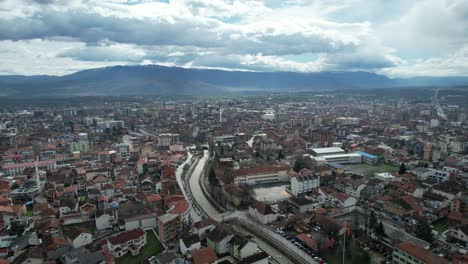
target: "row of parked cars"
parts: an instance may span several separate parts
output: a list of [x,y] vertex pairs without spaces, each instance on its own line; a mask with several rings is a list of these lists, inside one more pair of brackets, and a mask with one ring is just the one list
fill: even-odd
[[305,252],[312,257],[312,258],[320,263],[324,263],[325,264],[321,257],[320,257],[319,253],[315,252],[294,235],[287,232],[285,232],[281,230],[277,230],[276,232],[288,240],[297,247],[304,251]]

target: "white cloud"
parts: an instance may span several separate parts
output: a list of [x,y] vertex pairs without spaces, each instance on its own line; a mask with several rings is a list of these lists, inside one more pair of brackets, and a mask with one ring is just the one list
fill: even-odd
[[[167,3],[163,1],[125,0],[107,0],[103,1],[83,0],[60,1],[56,0],[0,0],[0,71],[4,74],[11,72],[25,74],[63,74],[86,68],[120,64],[154,63],[190,67],[255,70],[281,70],[306,72],[326,70],[366,70],[397,76],[421,75],[468,74],[464,62],[458,58],[468,40],[468,2],[461,0],[423,0],[415,2],[402,0],[394,1],[377,0],[371,3],[363,0],[291,0],[287,1],[273,0],[264,1],[250,0],[172,0]],[[307,60],[293,60],[310,54],[315,54]]]

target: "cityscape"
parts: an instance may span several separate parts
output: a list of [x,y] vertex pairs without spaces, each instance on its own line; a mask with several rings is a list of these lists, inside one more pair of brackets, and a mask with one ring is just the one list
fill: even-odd
[[0,264],[468,264],[468,0],[44,0],[0,0]]
[[108,97],[15,101],[3,102],[1,110],[1,213],[3,217],[2,255],[16,263],[60,261],[68,263],[343,263],[465,263],[467,250],[468,204],[466,187],[468,178],[467,90],[456,88],[449,89],[415,88],[405,94],[371,90],[293,94],[176,98]]

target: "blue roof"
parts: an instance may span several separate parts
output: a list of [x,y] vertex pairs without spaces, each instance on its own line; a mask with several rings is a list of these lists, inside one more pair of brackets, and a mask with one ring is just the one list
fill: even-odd
[[334,168],[339,169],[343,168],[344,166],[341,164],[337,162],[330,162],[332,163],[328,163],[328,165]]
[[359,154],[366,157],[373,159],[377,159],[378,157],[374,155],[372,155],[368,153],[361,151],[356,151],[355,153]]

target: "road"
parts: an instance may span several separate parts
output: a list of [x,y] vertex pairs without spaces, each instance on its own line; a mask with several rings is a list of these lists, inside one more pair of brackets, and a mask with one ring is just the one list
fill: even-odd
[[196,202],[205,212],[208,216],[212,218],[216,218],[219,216],[219,212],[212,205],[205,196],[201,188],[200,183],[200,179],[206,164],[209,159],[209,152],[205,149],[203,157],[199,161],[196,167],[193,171],[190,177],[189,182],[190,193],[192,194],[193,198]]
[[[279,263],[293,263],[290,258],[286,257],[286,253],[296,259],[300,260],[300,263],[317,263],[308,255],[289,241],[276,233],[268,227],[250,218],[248,214],[247,210],[243,211],[238,210],[233,212],[220,213],[209,201],[205,196],[200,185],[200,179],[204,170],[205,166],[209,159],[209,152],[205,150],[203,157],[199,159],[198,163],[189,177],[189,192],[192,196],[194,202],[206,213],[206,215],[218,221],[234,221],[242,225],[246,230],[245,226],[251,228],[250,234],[254,236],[259,240],[262,240],[261,248],[275,259]],[[285,250],[288,252],[283,252]]]
[[192,222],[196,222],[201,220],[201,216],[199,214],[192,205],[192,199],[191,194],[186,191],[186,188],[185,183],[183,177],[183,169],[186,164],[190,165],[193,159],[193,155],[188,151],[187,159],[180,165],[178,167],[176,171],[176,179],[181,190],[186,200],[190,202],[190,213],[192,220]]

